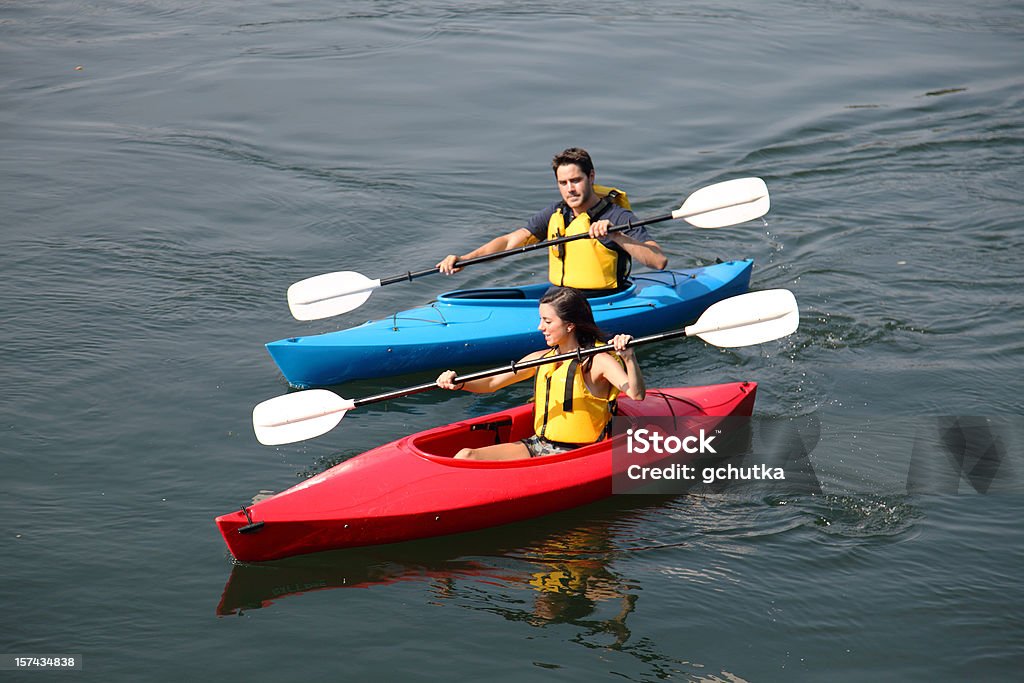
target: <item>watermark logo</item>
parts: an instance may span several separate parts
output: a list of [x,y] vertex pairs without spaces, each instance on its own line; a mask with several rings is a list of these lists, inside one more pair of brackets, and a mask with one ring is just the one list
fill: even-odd
[[1019,462],[1024,454],[1024,420],[1017,418],[993,418],[966,416],[928,417],[887,416],[879,418],[812,413],[795,417],[616,417],[613,422],[613,493],[807,493],[811,494],[974,493],[1024,492],[1024,468]]
[[645,428],[636,429],[630,428],[626,430],[627,440],[627,454],[640,454],[655,453],[667,455],[674,455],[681,452],[689,454],[711,455],[718,454],[712,444],[717,434],[708,436],[705,429],[700,428],[699,433],[682,436],[675,434],[664,435],[660,432]]
[[[711,487],[715,491],[750,482],[785,482],[788,476],[785,462],[780,460],[774,462],[753,457],[751,446],[756,423],[747,417],[691,417],[658,417],[635,419],[617,418],[613,425],[613,491],[617,493],[678,493]],[[796,451],[787,450],[787,459]],[[812,474],[813,489],[818,485]]]
[[926,420],[917,430],[907,477],[907,491],[911,493],[960,493],[964,482],[976,493],[988,493],[1000,479],[1004,481],[1013,477],[1007,441],[1012,432],[1005,421],[975,416],[942,416]]

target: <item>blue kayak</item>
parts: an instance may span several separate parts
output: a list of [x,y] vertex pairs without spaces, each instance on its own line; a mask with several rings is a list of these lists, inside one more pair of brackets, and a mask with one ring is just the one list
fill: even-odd
[[[519,287],[459,290],[441,294],[435,302],[358,326],[329,333],[283,339],[265,345],[290,386],[300,388],[336,385],[347,381],[488,363],[507,363],[544,346],[544,340],[538,329],[538,301],[549,287],[547,283]],[[622,333],[644,336],[684,325],[694,320],[713,303],[748,291],[753,260],[737,260],[694,269],[648,272],[632,275],[632,285],[619,293],[589,299],[598,325],[609,334]]]

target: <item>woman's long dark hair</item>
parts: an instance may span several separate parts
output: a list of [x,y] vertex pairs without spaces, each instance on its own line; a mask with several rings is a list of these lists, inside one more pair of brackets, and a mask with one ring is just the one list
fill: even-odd
[[580,348],[589,348],[595,346],[597,341],[603,341],[607,336],[595,322],[592,310],[586,297],[579,290],[569,287],[557,287],[551,287],[538,302],[551,305],[560,319],[575,326],[574,332]]

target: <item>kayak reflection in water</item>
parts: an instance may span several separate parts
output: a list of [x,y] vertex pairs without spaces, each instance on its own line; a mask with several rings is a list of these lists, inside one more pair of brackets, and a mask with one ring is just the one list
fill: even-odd
[[[632,349],[626,347],[632,336],[622,334],[614,336],[609,345],[616,353],[600,353],[583,359],[560,362],[508,372],[455,385],[456,372],[448,369],[437,378],[437,385],[443,389],[488,393],[535,376],[534,436],[519,441],[476,448],[463,448],[454,457],[462,459],[491,460],[510,460],[544,456],[569,450],[603,439],[609,431],[615,398],[620,392],[635,400],[643,400],[645,393],[644,379]],[[551,287],[539,302],[540,329],[549,348],[528,354],[520,362],[602,345],[603,334],[596,324],[588,301],[582,293],[573,288]]]
[[[595,633],[607,633],[615,638],[615,647],[623,645],[631,636],[625,618],[635,610],[637,596],[628,592],[625,581],[609,568],[603,552],[597,549],[608,544],[607,529],[599,527],[573,530],[552,543],[552,547],[541,547],[543,559],[539,559],[539,570],[530,576],[527,584],[537,592],[529,622],[537,627],[552,623],[569,623],[588,627]],[[608,603],[614,605],[616,600],[619,606],[618,614],[598,620],[599,604]],[[581,553],[581,557],[573,558],[571,553]]]
[[[576,528],[562,529],[547,539],[530,542],[512,555],[525,561],[532,567],[526,571],[503,564],[507,571],[500,575],[486,572],[479,574],[456,573],[436,579],[433,584],[434,596],[441,601],[461,600],[465,605],[539,628],[557,624],[569,624],[583,630],[571,641],[593,646],[606,646],[618,650],[630,639],[631,633],[627,623],[628,616],[635,611],[638,599],[636,588],[610,568],[616,553],[607,522],[597,521]],[[508,583],[517,584],[533,593],[532,599],[489,589],[485,586],[501,586]],[[601,642],[596,636],[608,635],[614,640]],[[465,584],[470,590],[460,590]]]

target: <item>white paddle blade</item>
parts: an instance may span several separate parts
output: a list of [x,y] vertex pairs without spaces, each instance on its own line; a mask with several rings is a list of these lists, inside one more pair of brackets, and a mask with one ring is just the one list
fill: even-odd
[[334,428],[341,420],[346,412],[354,407],[353,401],[342,398],[327,390],[317,389],[282,395],[262,402],[253,409],[253,427],[258,441],[265,445],[278,445],[305,440],[324,434]]
[[749,177],[722,182],[698,190],[688,197],[680,208],[672,213],[674,219],[682,219],[699,228],[716,228],[734,225],[758,218],[766,214],[771,206],[767,186],[761,178]]
[[705,341],[716,346],[729,348],[753,345],[781,338],[795,332],[799,323],[799,309],[794,295],[787,289],[774,289],[748,293],[723,300],[709,307],[694,324],[685,328],[688,336],[698,336]]
[[374,290],[381,286],[381,279],[373,280],[355,271],[340,271],[312,277],[295,283],[288,288],[287,299],[293,317],[304,321],[321,319],[341,314],[356,309],[366,301]]

